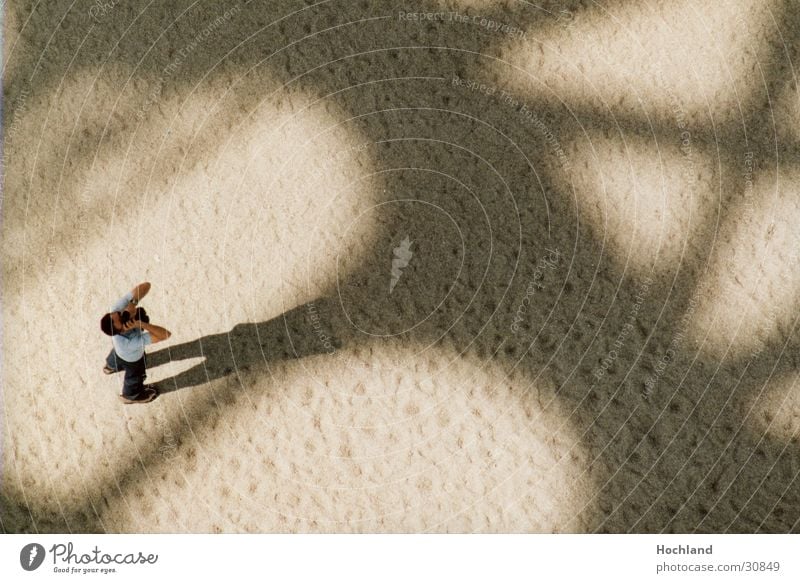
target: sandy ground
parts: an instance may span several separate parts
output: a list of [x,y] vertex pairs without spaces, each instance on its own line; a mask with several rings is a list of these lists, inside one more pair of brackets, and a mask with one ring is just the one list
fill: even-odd
[[[2,477],[0,526],[11,532],[800,532],[800,396],[797,349],[800,108],[794,66],[800,46],[800,11],[791,0],[728,0],[722,3],[609,1],[483,2],[237,2],[18,2],[6,5],[3,22]],[[97,325],[109,304],[139,281],[153,282],[145,304],[154,322],[173,330],[170,341],[149,348],[150,381],[160,381],[164,394],[150,405],[125,407],[117,400],[121,379],[100,372],[110,344]]]

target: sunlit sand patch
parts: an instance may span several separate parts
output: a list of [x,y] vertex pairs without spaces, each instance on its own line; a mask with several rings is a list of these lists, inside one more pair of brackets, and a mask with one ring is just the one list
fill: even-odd
[[[213,383],[214,393],[223,406],[203,409],[191,405],[199,396],[191,390],[180,391],[169,405],[171,418],[170,443],[165,446],[152,422],[141,423],[138,429],[154,437],[161,448],[138,482],[123,489],[103,511],[101,518],[111,531],[279,532],[551,532],[585,530],[576,513],[590,501],[594,477],[587,472],[588,456],[573,429],[567,411],[549,391],[533,389],[522,375],[509,382],[500,372],[460,358],[448,366],[452,354],[417,355],[397,344],[370,352],[368,367],[343,366],[344,362],[358,361],[364,356],[344,347],[345,358],[317,356],[277,365],[271,376],[243,374],[241,386],[232,378]],[[136,513],[128,511],[125,500],[136,501]],[[184,414],[192,429],[179,429]],[[176,410],[178,399],[185,404],[181,414]]]
[[759,89],[760,77],[753,72],[766,57],[769,47],[761,31],[772,24],[777,3],[752,0],[730,0],[720,3],[698,3],[684,0],[659,3],[628,3],[611,5],[607,10],[595,7],[574,11],[574,17],[541,30],[529,31],[522,40],[510,39],[502,58],[514,66],[497,69],[503,81],[533,97],[552,99],[553,94],[573,106],[580,105],[623,115],[642,109],[669,118],[677,95],[688,120],[704,120],[710,109],[716,121],[739,114],[741,103]]
[[[108,257],[123,251],[136,269],[163,267],[170,257],[156,248],[174,239],[183,264],[196,262],[210,275],[221,276],[215,268],[242,260],[251,264],[250,291],[262,284],[274,287],[276,280],[297,286],[302,272],[311,274],[310,288],[316,280],[326,281],[328,267],[334,270],[339,234],[365,205],[371,204],[371,182],[361,179],[371,171],[372,144],[353,134],[349,127],[337,124],[332,105],[250,78],[232,88],[226,84],[203,92],[150,102],[159,84],[133,79],[115,101],[112,86],[124,87],[128,76],[124,70],[109,70],[97,83],[88,71],[66,80],[55,105],[39,96],[30,96],[17,127],[13,148],[6,153],[16,162],[8,170],[8,189],[16,195],[6,197],[5,218],[7,293],[19,292],[24,282],[20,269],[23,261],[48,269],[74,249],[87,245],[99,234],[125,230],[127,247],[108,250]],[[265,103],[241,101],[256,84]],[[29,157],[13,157],[17,151],[38,151],[36,168]],[[213,215],[212,237],[203,222]],[[263,229],[252,218],[261,217]],[[50,120],[43,132],[40,123]]]
[[748,403],[748,408],[753,407],[747,422],[753,432],[757,435],[765,435],[785,443],[796,440],[800,437],[800,380],[797,374],[793,374],[784,378],[775,379],[769,382],[760,396]]
[[734,356],[760,352],[765,341],[782,342],[787,338],[797,315],[800,284],[800,232],[796,227],[800,214],[800,174],[782,174],[779,181],[763,173],[755,178],[752,189],[746,189],[743,199],[734,207],[730,207],[717,237],[717,250],[708,270],[700,282],[697,294],[699,301],[692,327],[696,342],[706,338],[705,349],[719,355],[725,353]]
[[[83,70],[61,79],[59,85],[49,88],[58,94],[46,93],[47,87],[24,88],[13,105],[12,122],[6,129],[4,158],[8,164],[4,169],[4,236],[8,242],[3,251],[8,264],[3,267],[13,273],[24,255],[34,249],[40,254],[39,259],[56,255],[55,245],[62,249],[75,244],[90,231],[106,226],[103,219],[92,212],[96,205],[110,201],[117,186],[118,170],[124,163],[125,151],[134,134],[133,111],[136,93],[145,86],[137,82],[130,83],[125,93],[120,90],[131,75],[124,66],[108,66],[102,72]],[[21,279],[10,278],[10,286],[20,286]],[[104,170],[107,174],[104,184],[97,180]],[[141,188],[140,182],[127,188]]]
[[[15,341],[4,345],[5,442],[15,445],[4,449],[5,495],[21,500],[24,490],[35,513],[56,517],[97,492],[100,483],[114,484],[117,463],[126,468],[136,462],[138,449],[155,437],[136,430],[137,419],[147,418],[147,408],[123,408],[114,396],[120,389],[120,376],[106,377],[100,370],[111,343],[99,332],[98,321],[110,302],[141,280],[151,280],[154,289],[145,302],[153,322],[171,328],[173,344],[228,330],[236,323],[269,319],[302,302],[317,289],[335,285],[336,253],[366,254],[369,248],[337,249],[338,236],[373,199],[369,182],[357,180],[370,172],[369,151],[360,138],[308,97],[294,91],[291,107],[282,94],[259,105],[241,125],[219,125],[222,114],[203,129],[202,123],[227,88],[227,84],[183,102],[185,96],[160,103],[161,117],[126,127],[130,149],[120,136],[115,137],[117,149],[101,145],[96,164],[80,174],[85,182],[62,185],[57,206],[50,195],[57,187],[64,150],[42,152],[35,188],[13,192],[5,219],[25,246],[4,247],[3,334]],[[48,103],[34,101],[24,115],[43,119]],[[369,241],[371,224],[361,220],[364,241]],[[39,220],[25,212],[41,206]],[[62,233],[53,233],[53,216]]]
[[708,211],[707,206],[714,173],[712,160],[700,148],[690,143],[687,149],[678,139],[667,141],[646,140],[635,136],[608,138],[593,132],[564,144],[565,157],[570,161],[568,173],[554,174],[561,182],[565,192],[575,191],[580,221],[588,221],[594,228],[598,238],[604,238],[611,258],[622,267],[648,273],[652,270],[674,269],[691,244],[692,237]]

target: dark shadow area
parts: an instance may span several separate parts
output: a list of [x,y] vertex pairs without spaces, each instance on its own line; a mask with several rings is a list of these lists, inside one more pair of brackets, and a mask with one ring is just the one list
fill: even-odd
[[[147,356],[151,374],[164,363],[204,356],[202,363],[161,382],[167,392],[213,383],[243,372],[267,374],[272,363],[326,353],[356,344],[398,342],[431,352],[444,345],[465,356],[491,360],[506,373],[522,372],[532,385],[547,378],[590,457],[593,474],[604,476],[590,504],[574,511],[598,532],[797,532],[800,528],[797,437],[788,443],[750,431],[743,421],[749,401],[772,379],[796,371],[799,342],[794,326],[756,356],[718,360],[683,345],[675,349],[672,340],[685,333],[681,321],[717,243],[718,227],[742,196],[741,157],[753,149],[762,168],[795,154],[796,144],[777,143],[762,106],[786,82],[798,45],[800,7],[785,1],[779,27],[784,44],[775,47],[763,87],[753,92],[744,120],[720,126],[710,117],[692,128],[694,144],[715,150],[718,189],[681,265],[653,264],[653,283],[643,292],[643,276],[626,268],[624,258],[610,256],[607,235],[587,223],[563,178],[565,171],[547,138],[521,116],[517,107],[451,81],[454,76],[498,86],[499,54],[510,38],[477,26],[399,22],[396,2],[325,3],[308,10],[302,2],[249,3],[236,14],[237,36],[218,34],[193,50],[164,91],[189,91],[215,75],[231,75],[231,92],[218,106],[249,115],[265,96],[236,92],[239,77],[263,77],[289,88],[298,87],[344,111],[350,128],[370,141],[381,188],[376,190],[374,250],[363,262],[341,257],[342,278],[318,299],[265,322],[239,324],[229,331],[159,350]],[[74,51],[48,57],[34,72],[37,55],[18,52],[11,57],[19,70],[32,72],[28,84],[45,94],[72,71],[123,62],[142,74],[157,76],[217,13],[194,10],[188,2],[145,8],[142,1],[116,5],[99,23],[87,19],[90,2],[68,12],[62,28],[74,37]],[[513,98],[531,108],[562,144],[581,137],[588,128],[612,137],[639,136],[658,144],[680,144],[681,130],[667,117],[609,115],[602,104],[572,108],[554,99],[537,101],[512,91]],[[546,2],[548,9],[489,7],[468,12],[524,28],[530,34],[557,26],[556,16],[565,6],[579,15],[602,16],[603,11],[591,2]],[[60,521],[37,516],[20,530],[105,530],[93,510],[105,493],[92,492],[86,505]],[[20,2],[16,23],[34,13],[26,47],[43,47],[62,14],[57,6]],[[118,470],[119,491],[146,477],[143,469],[158,456],[156,447],[141,452],[138,464]],[[408,236],[415,252],[393,289],[388,288],[392,253]],[[212,396],[202,397],[208,417],[172,427],[178,440],[222,414]],[[644,389],[669,348],[675,351],[652,392]],[[559,258],[540,281],[536,267],[555,250]],[[516,326],[520,305],[536,281],[535,300]],[[440,4],[425,1],[413,5],[414,12],[443,11]],[[618,355],[610,366],[603,365],[612,350]],[[144,35],[153,42],[143,48],[138,41]],[[629,2],[620,0],[604,8],[623,7]],[[614,343],[630,325],[620,348]],[[87,139],[102,141],[105,129]],[[520,390],[520,402],[532,397]]]
[[[204,336],[196,340],[165,348],[147,355],[148,374],[151,378],[158,373],[155,368],[166,363],[201,357],[205,360],[182,373],[157,381],[162,394],[205,384],[232,375],[258,371],[281,361],[321,354],[331,354],[342,345],[338,339],[329,337],[323,328],[318,305],[314,303],[300,306],[268,322],[238,324],[228,332]],[[316,331],[310,335],[309,330]]]

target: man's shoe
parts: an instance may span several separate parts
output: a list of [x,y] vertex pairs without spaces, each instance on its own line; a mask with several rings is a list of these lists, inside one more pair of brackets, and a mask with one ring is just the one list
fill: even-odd
[[120,371],[115,370],[111,368],[107,365],[106,364],[103,368],[103,373],[107,375],[113,374]]
[[138,395],[130,398],[124,395],[119,395],[119,399],[125,404],[139,404],[148,403],[154,400],[158,395],[158,389],[153,385],[146,385]]

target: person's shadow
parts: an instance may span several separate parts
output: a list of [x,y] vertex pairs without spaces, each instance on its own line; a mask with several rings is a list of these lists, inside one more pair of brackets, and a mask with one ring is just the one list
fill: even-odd
[[160,392],[165,393],[198,386],[230,375],[261,370],[279,362],[319,354],[330,354],[341,346],[339,339],[333,337],[326,318],[326,306],[313,302],[296,307],[271,320],[255,323],[240,323],[227,332],[208,335],[189,342],[163,348],[145,356],[149,375],[157,367],[168,363],[203,357],[204,360],[189,369],[157,382]]

